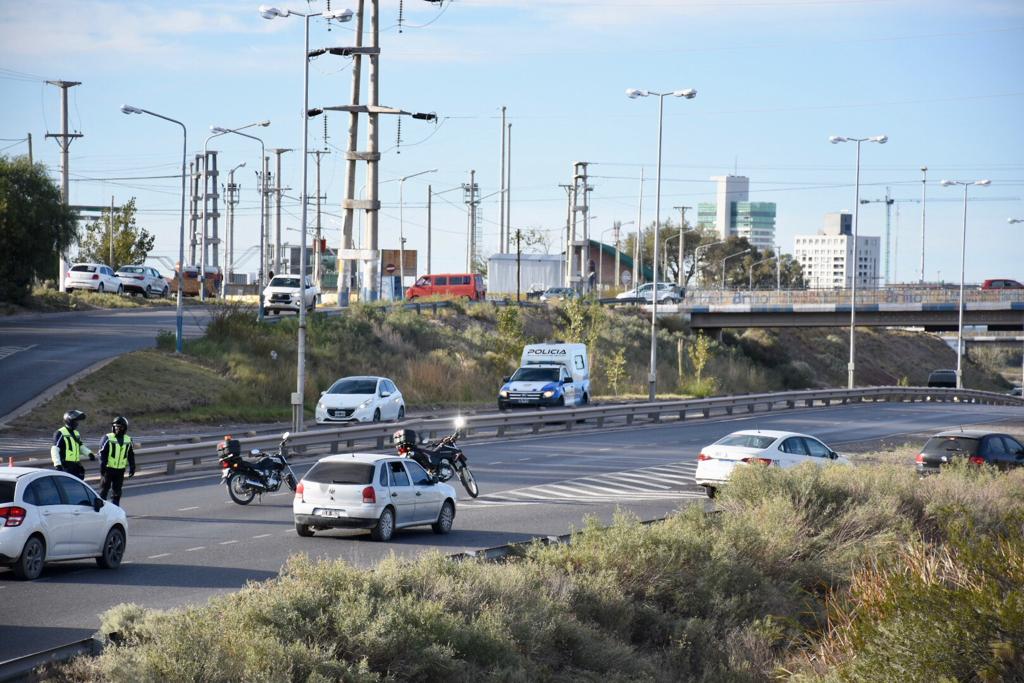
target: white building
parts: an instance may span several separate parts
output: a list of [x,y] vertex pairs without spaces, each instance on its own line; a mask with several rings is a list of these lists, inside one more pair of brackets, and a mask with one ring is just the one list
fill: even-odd
[[749,178],[745,176],[726,175],[711,177],[716,183],[716,199],[715,203],[703,202],[698,204],[698,227],[705,230],[713,229],[723,241],[733,236],[746,238],[750,244],[761,250],[775,248],[775,230],[776,204],[772,202],[749,202]]
[[[853,267],[852,216],[846,213],[826,213],[824,227],[815,235],[796,235],[794,246],[794,256],[802,267],[805,284],[812,289],[844,289],[852,287]],[[877,236],[858,236],[857,244],[858,270],[857,287],[862,288],[877,288],[879,281],[879,271],[881,238]]]

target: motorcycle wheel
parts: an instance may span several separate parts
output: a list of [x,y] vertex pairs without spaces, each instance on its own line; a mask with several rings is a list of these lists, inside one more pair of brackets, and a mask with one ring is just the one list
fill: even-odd
[[236,504],[243,505],[249,504],[255,497],[256,491],[245,483],[244,476],[237,472],[233,472],[229,477],[227,484],[229,495]]
[[474,477],[468,467],[464,465],[459,472],[460,479],[468,494],[475,499],[479,494],[479,489]]
[[289,487],[293,493],[296,489],[297,485],[294,475],[288,474],[286,478],[286,482]]

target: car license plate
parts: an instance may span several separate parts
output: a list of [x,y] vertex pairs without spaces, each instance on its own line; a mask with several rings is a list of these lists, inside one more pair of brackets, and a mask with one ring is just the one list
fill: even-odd
[[319,509],[314,513],[320,516],[331,518],[336,518],[343,517],[347,516],[345,510],[339,509]]

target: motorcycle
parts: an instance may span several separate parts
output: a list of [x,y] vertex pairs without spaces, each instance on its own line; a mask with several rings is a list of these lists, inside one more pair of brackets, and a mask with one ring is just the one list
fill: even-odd
[[232,500],[239,505],[247,505],[258,495],[278,491],[284,481],[293,492],[296,488],[297,480],[286,455],[286,448],[290,433],[284,432],[278,452],[264,454],[258,449],[253,449],[250,453],[257,461],[246,460],[241,454],[241,443],[228,435],[217,447],[222,474],[222,479]]
[[437,441],[421,446],[415,443],[415,431],[402,429],[395,433],[393,440],[397,443],[399,454],[414,460],[438,481],[447,482],[457,474],[468,494],[474,498],[478,497],[479,489],[475,479],[468,466],[468,462],[464,453],[457,445],[457,440],[465,423],[462,417],[455,419],[455,432]]

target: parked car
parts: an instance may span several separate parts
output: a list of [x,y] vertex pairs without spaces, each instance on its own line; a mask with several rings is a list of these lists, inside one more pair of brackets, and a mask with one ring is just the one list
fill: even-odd
[[986,279],[981,286],[981,290],[1000,289],[1024,289],[1024,284],[1012,279]]
[[121,282],[116,276],[112,268],[103,264],[93,263],[78,263],[72,265],[65,275],[65,291],[71,292],[77,289],[120,294],[124,291]]
[[[652,294],[654,289],[653,283],[647,283],[635,288],[620,293],[615,297],[618,299],[637,299],[644,302],[651,303],[653,298]],[[677,303],[681,301],[682,297],[677,286],[671,283],[663,282],[658,282],[658,303]]]
[[736,467],[751,465],[773,466],[788,468],[809,462],[819,465],[834,464],[849,464],[849,460],[836,452],[817,438],[806,434],[782,431],[754,430],[733,432],[712,444],[701,449],[695,475],[696,484],[704,487],[708,496],[713,498],[718,487],[727,483]]
[[1014,386],[1010,391],[1006,393],[1011,396],[1022,397],[1022,387],[1018,386]]
[[264,290],[264,315],[272,312],[276,314],[282,311],[299,311],[300,302],[304,302],[307,312],[315,309],[318,293],[318,289],[309,275],[305,276],[305,288],[299,286],[302,279],[299,275],[278,275],[273,277]]
[[17,578],[31,580],[39,576],[46,562],[95,558],[100,567],[114,569],[121,564],[127,541],[126,513],[114,503],[106,503],[79,479],[66,473],[35,468],[11,467],[0,470],[0,565],[10,566]]
[[122,266],[115,274],[125,291],[134,294],[140,294],[144,297],[156,296],[167,297],[170,290],[169,282],[157,271],[151,267],[139,265],[137,266]]
[[407,300],[412,300],[422,297],[441,295],[464,297],[476,301],[486,300],[486,287],[482,276],[478,274],[459,273],[457,274],[436,274],[424,275],[417,279],[414,285],[408,288],[405,295]]
[[404,420],[406,409],[403,396],[394,383],[388,378],[372,376],[353,376],[339,379],[328,389],[322,393],[315,410],[315,417],[317,424],[326,424],[350,422],[378,422],[384,420]]
[[957,382],[956,371],[951,369],[942,369],[931,372],[927,381],[927,387],[952,388],[956,388]]
[[428,524],[436,534],[447,534],[451,529],[455,518],[457,496],[453,487],[435,480],[415,461],[408,458],[375,454],[354,453],[324,457],[311,468],[297,485],[293,505],[295,527],[299,536],[310,537],[317,531],[336,528],[368,528],[374,541],[389,541],[396,529]]
[[578,296],[574,289],[566,287],[550,287],[541,294],[539,298],[541,302],[558,301],[566,301],[574,299]]
[[988,464],[1003,470],[1024,466],[1024,446],[1015,438],[1006,434],[977,430],[947,430],[932,436],[926,443],[916,458],[916,468],[921,475],[937,473],[942,466],[953,462],[958,459],[966,459],[969,463],[979,465]]

